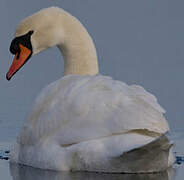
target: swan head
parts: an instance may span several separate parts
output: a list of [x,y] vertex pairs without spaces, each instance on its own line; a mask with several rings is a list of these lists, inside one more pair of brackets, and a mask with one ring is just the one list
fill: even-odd
[[7,74],[6,75],[7,80],[10,80],[13,76],[31,57],[32,56],[50,47],[60,44],[62,44],[62,40],[64,40],[64,36],[63,34],[64,32],[62,26],[62,18],[59,18],[60,22],[58,27],[58,23],[57,18],[60,16],[65,14],[64,9],[62,13],[61,14],[62,9],[55,7],[50,7],[52,8],[47,8],[40,11],[26,18],[22,21],[20,23],[17,27],[16,29],[15,36],[10,45],[10,52],[15,55],[11,66]]
[[64,59],[64,75],[71,74],[89,75],[93,75],[98,73],[98,65],[96,51],[93,41],[88,33],[84,27],[77,19],[67,12],[60,8],[56,7],[51,7],[49,8],[43,9],[36,13],[26,18],[17,26],[14,39],[12,41],[10,47],[10,52],[15,55],[11,66],[6,76],[7,80],[10,80],[17,71],[34,55],[53,46],[57,46],[61,51],[63,55]]

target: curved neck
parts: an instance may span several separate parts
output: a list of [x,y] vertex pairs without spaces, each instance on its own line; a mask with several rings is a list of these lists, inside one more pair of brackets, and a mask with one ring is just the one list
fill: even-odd
[[66,20],[63,27],[64,29],[64,41],[58,45],[58,47],[61,51],[64,58],[64,75],[71,74],[89,75],[93,75],[98,74],[99,70],[98,67],[98,63],[96,51],[93,41],[88,33],[82,24],[74,17],[69,14],[66,16]]
[[72,15],[61,9],[56,7],[50,7],[52,8],[47,8],[40,11],[28,17],[21,22],[17,28],[15,36],[20,36],[25,34],[31,30],[35,30],[31,38],[31,42],[33,49],[33,55],[45,50],[50,47],[54,46],[58,46],[62,53],[64,57],[64,75],[71,74],[90,75],[94,75],[98,73],[98,64],[96,50],[93,42],[90,36],[82,24],[74,17]]

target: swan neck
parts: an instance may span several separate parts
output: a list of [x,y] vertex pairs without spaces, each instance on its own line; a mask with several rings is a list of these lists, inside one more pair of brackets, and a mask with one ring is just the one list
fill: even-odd
[[71,15],[70,19],[66,20],[67,23],[65,24],[64,29],[65,36],[64,37],[64,41],[60,44],[58,46],[64,58],[64,75],[72,74],[89,75],[93,75],[98,74],[99,70],[98,67],[98,63],[96,50],[92,39],[87,31],[84,27],[77,19],[72,16]]

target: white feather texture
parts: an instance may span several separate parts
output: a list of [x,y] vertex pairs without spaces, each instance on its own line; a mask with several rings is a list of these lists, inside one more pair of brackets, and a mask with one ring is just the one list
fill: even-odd
[[[171,165],[174,160],[168,157],[170,150],[170,143],[166,140],[162,141],[158,137],[170,130],[168,124],[163,114],[165,111],[157,102],[155,97],[140,86],[127,84],[98,74],[98,66],[95,47],[88,33],[78,20],[64,11],[58,8],[47,8],[25,19],[17,28],[16,36],[24,34],[29,30],[35,31],[31,40],[33,46],[34,54],[53,45],[57,45],[61,50],[65,59],[65,76],[47,86],[38,96],[28,119],[18,138],[11,155],[11,162],[15,162],[39,168],[57,170],[81,170],[105,172],[127,172],[131,173],[142,172],[152,172],[164,170]],[[137,158],[140,156],[142,166],[133,168],[136,162],[128,161],[126,157]],[[136,153],[140,154],[145,148],[148,156],[143,155],[135,156]],[[45,21],[40,24],[38,22],[45,16]],[[71,32],[70,36],[65,32]],[[160,163],[161,159],[165,162]],[[47,26],[47,30],[43,29]],[[38,47],[40,43],[42,47]],[[160,156],[160,160],[156,159]],[[126,166],[125,160],[128,162]],[[126,153],[131,154],[126,156]]]

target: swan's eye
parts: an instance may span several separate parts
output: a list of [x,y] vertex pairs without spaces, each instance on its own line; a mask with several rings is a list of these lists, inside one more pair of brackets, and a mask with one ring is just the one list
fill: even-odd
[[24,35],[14,38],[11,43],[10,48],[10,52],[13,54],[19,53],[20,51],[19,43],[20,44],[21,44],[27,48],[32,51],[31,39],[31,35],[35,32],[32,30],[29,31],[29,32]]
[[10,46],[10,52],[13,54],[15,54],[20,51],[20,49],[18,41],[17,42],[16,37],[12,42]]

